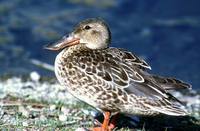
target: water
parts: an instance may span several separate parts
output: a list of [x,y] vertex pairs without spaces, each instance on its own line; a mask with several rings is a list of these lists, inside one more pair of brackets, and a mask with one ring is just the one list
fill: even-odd
[[42,75],[55,76],[52,72],[47,71],[28,62],[33,58],[53,65],[57,52],[51,52],[43,49],[43,45],[56,41],[68,32],[70,32],[75,24],[84,19],[94,17],[101,17],[107,21],[110,27],[112,34],[112,46],[128,49],[145,59],[152,67],[152,73],[168,76],[176,77],[192,84],[194,89],[200,89],[200,53],[200,8],[199,10],[200,0],[175,0],[162,1],[154,0],[134,0],[109,0],[111,1],[104,0],[100,1],[90,0],[56,0],[49,0],[48,2],[44,0],[0,0],[0,75],[7,74],[19,75],[28,73],[31,71],[37,71]]

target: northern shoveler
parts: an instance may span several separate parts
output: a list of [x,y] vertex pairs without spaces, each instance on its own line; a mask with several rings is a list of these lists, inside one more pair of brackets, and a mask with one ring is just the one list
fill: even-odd
[[134,54],[123,49],[110,47],[108,46],[111,42],[111,33],[106,23],[102,19],[96,18],[92,18],[80,22],[68,36],[64,36],[61,40],[54,44],[46,47],[46,49],[53,50],[62,50],[57,56],[55,62],[55,73],[58,80],[72,95],[94,107],[104,113],[104,121],[101,127],[94,128],[94,130],[101,130],[105,131],[109,130],[109,124],[112,124],[112,120],[110,120],[110,116],[120,112],[121,113],[140,115],[152,115],[163,114],[177,116],[187,115],[187,112],[181,108],[180,102],[168,92],[169,90],[187,88],[191,88],[191,86],[179,80],[172,78],[166,78],[154,75],[147,72],[147,69],[151,69],[149,65],[145,61]]

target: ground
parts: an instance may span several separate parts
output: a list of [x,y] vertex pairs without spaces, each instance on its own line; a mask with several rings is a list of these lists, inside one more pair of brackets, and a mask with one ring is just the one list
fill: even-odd
[[[86,130],[92,127],[96,124],[95,119],[102,120],[102,114],[97,112],[95,109],[82,102],[79,101],[69,94],[64,87],[60,86],[54,78],[43,78],[36,72],[31,72],[29,76],[14,77],[8,76],[1,77],[0,84],[0,130],[7,130],[13,129],[26,130],[65,130],[69,131],[70,130]],[[183,101],[186,105],[186,109],[191,113],[190,116],[184,117],[171,117],[167,116],[149,117],[141,117],[135,118],[132,116],[127,116],[121,115],[118,121],[118,129],[123,131],[132,130],[133,128],[137,130],[173,130],[177,129],[185,130],[200,130],[200,95],[197,91],[191,90],[186,92],[178,93],[174,93],[174,95]]]

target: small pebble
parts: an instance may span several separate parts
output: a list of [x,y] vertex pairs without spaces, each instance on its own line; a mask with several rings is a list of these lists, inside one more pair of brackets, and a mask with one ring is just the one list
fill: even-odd
[[98,112],[96,111],[91,111],[90,115],[91,114],[94,118],[96,116]]
[[19,113],[20,111],[24,117],[25,116],[27,119],[29,116],[29,111],[22,106],[19,106],[18,111],[19,109]]
[[22,121],[22,125],[26,127],[28,126],[28,124],[25,120],[23,123]]
[[50,105],[50,110],[52,111],[56,109],[56,105]]
[[99,113],[96,111],[92,111],[84,109],[82,109],[82,112],[87,115],[92,115],[94,117]]
[[30,77],[32,81],[38,82],[40,79],[40,75],[35,71],[34,71],[30,73]]
[[67,116],[63,114],[59,115],[59,120],[62,121],[66,121],[67,120]]
[[0,91],[0,99],[2,99],[6,97],[8,95],[5,93]]
[[80,128],[78,128],[74,131],[88,131],[88,130],[82,127]]
[[61,113],[62,111],[64,115],[68,114],[69,113],[69,109],[63,106],[61,108]]
[[82,109],[82,111],[84,114],[89,115],[90,113],[88,110],[84,109]]
[[0,120],[2,118],[4,114],[4,110],[0,108]]
[[46,116],[42,115],[40,117],[41,122],[42,121],[43,121],[47,120]]

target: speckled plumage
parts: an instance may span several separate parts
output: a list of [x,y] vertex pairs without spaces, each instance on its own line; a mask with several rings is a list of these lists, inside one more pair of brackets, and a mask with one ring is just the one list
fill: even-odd
[[[110,32],[107,26],[102,20],[96,19],[88,19],[78,25],[72,33],[73,37],[80,37],[79,43],[65,48],[57,55],[55,62],[55,70],[56,76],[60,83],[67,88],[67,89],[72,95],[94,107],[101,111],[108,111],[114,113],[118,112],[139,115],[155,115],[160,113],[177,116],[188,114],[181,108],[181,105],[178,100],[168,93],[168,90],[179,88],[190,88],[190,85],[187,84],[173,78],[165,78],[149,74],[146,69],[151,69],[149,65],[143,60],[134,54],[123,49],[108,47],[110,40],[110,36],[108,36],[109,40],[105,35],[101,35],[102,31],[108,30],[105,34],[110,35]],[[91,25],[90,33],[95,37],[81,37],[86,29],[86,25]],[[96,46],[95,44],[100,44],[98,40],[101,38],[105,39],[102,48],[100,45]],[[87,40],[91,44],[87,47]],[[90,41],[96,41],[93,43]],[[92,43],[95,46],[91,46]]]

